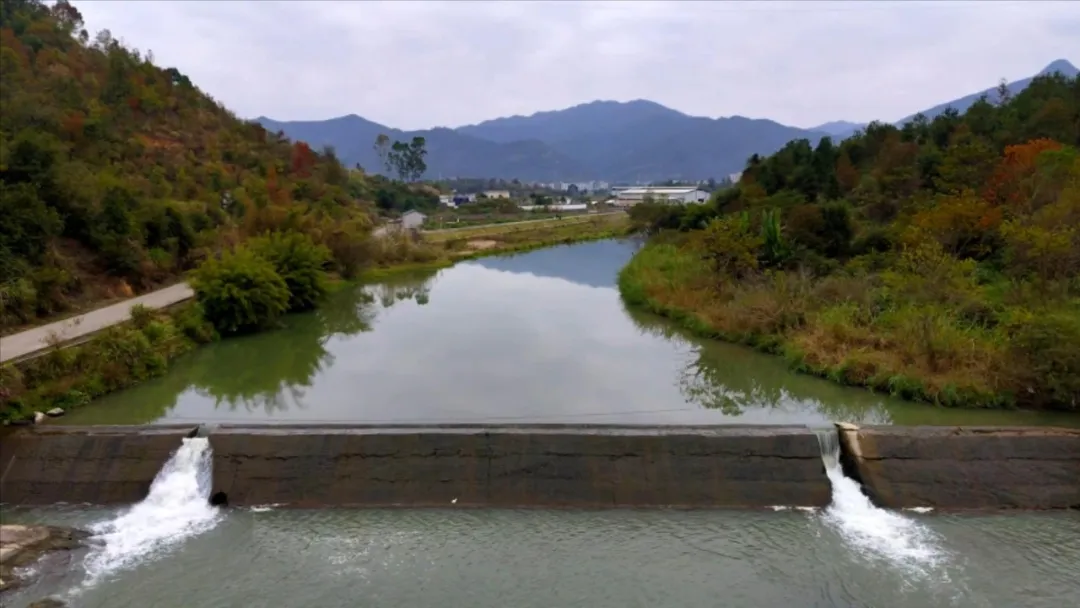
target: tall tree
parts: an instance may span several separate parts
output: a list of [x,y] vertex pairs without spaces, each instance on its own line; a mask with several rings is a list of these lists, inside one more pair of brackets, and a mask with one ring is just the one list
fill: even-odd
[[414,137],[410,143],[395,141],[388,153],[387,162],[401,180],[409,182],[418,180],[427,170],[425,159],[426,153],[426,140],[422,137]]
[[389,162],[390,142],[390,138],[385,134],[379,134],[376,138],[373,147],[380,160],[383,170],[389,174],[391,167]]

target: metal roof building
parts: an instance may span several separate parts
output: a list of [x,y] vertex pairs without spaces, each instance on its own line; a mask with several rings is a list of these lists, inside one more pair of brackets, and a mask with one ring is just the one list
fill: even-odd
[[691,203],[700,203],[708,200],[709,194],[702,190],[692,187],[634,187],[621,190],[616,193],[616,205],[628,206],[643,202],[647,197],[659,202],[664,202],[684,204]]

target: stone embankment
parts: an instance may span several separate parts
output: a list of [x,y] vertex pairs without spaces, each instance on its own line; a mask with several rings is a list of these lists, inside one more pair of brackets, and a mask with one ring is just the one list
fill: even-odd
[[[19,428],[0,444],[0,491],[8,504],[46,504],[58,502],[131,503],[145,497],[156,474],[185,436],[207,436],[213,451],[213,503],[240,506],[275,504],[300,507],[346,506],[609,507],[710,507],[825,506],[831,495],[815,432],[805,427],[702,426],[506,425],[382,426],[54,427],[46,426]],[[864,484],[867,493],[879,506],[951,509],[1056,509],[1080,507],[1080,430],[1045,428],[861,427],[841,425],[841,458],[847,474]]]

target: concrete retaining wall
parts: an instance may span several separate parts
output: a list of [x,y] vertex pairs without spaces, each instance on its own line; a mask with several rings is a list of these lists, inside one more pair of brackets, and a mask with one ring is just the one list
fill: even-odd
[[[91,503],[133,503],[145,497],[152,480],[185,436],[207,435],[213,449],[213,481],[216,498],[236,506],[275,504],[303,507],[338,506],[407,506],[742,507],[782,505],[825,506],[831,493],[814,432],[802,427],[644,427],[571,425],[475,426],[277,426],[188,427],[33,427],[12,432],[0,440],[0,500],[8,504]],[[891,508],[927,506],[941,509],[1080,508],[1080,430],[1033,428],[867,427],[841,426],[841,459],[848,475],[860,481],[876,505]]]
[[354,505],[359,506],[447,506],[451,504],[479,506],[697,506],[756,507],[774,505],[826,505],[831,495],[814,433],[802,427],[633,427],[532,425],[517,427],[492,426],[380,427],[224,427],[208,433],[214,450],[214,487],[225,494],[230,505],[284,504],[298,506]]
[[0,498],[4,503],[42,505],[60,502],[106,504],[131,503],[144,499],[155,476],[170,456],[182,443],[181,439],[193,435],[197,427],[187,425],[152,427],[53,427],[43,426],[9,433],[0,442]]
[[1080,508],[1080,429],[1021,427],[860,427],[839,424],[843,459],[847,474],[859,480],[868,496],[879,506],[887,508],[930,507],[944,509],[1051,509]]

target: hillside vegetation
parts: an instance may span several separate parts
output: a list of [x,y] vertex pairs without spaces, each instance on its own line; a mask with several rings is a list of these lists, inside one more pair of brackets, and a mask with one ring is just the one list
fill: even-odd
[[952,406],[1023,407],[1080,410],[1080,124],[1080,79],[1058,75],[1039,77],[1014,98],[1004,86],[999,97],[978,100],[962,115],[948,110],[932,120],[919,117],[900,128],[875,122],[838,146],[826,138],[814,147],[806,140],[793,141],[770,157],[751,156],[738,187],[716,193],[710,204],[681,207],[644,204],[631,210],[635,224],[655,235],[619,276],[624,298],[675,317],[697,331],[747,343],[787,356],[795,367],[840,381]]
[[298,231],[331,252],[330,269],[349,275],[379,257],[379,248],[369,237],[374,208],[397,209],[434,204],[436,194],[345,169],[331,148],[320,151],[267,132],[260,124],[242,121],[198,88],[179,70],[155,65],[151,54],[126,47],[104,30],[90,40],[78,11],[65,1],[48,6],[37,0],[3,0],[0,8],[0,222],[0,322],[8,329],[99,300],[127,296],[176,279],[203,259],[252,236],[275,231]]

